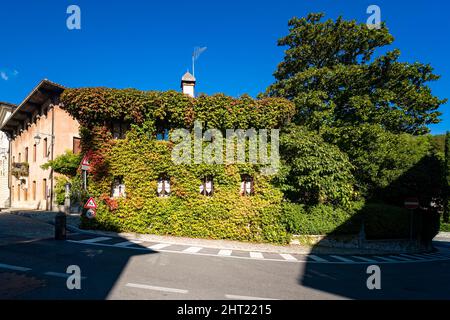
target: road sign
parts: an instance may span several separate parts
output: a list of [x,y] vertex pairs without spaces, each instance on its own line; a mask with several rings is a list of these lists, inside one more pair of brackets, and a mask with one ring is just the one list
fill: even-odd
[[84,207],[86,209],[96,209],[97,207],[97,205],[94,199],[91,197],[86,203]]
[[90,209],[86,212],[86,216],[88,219],[92,219],[96,217],[96,211],[92,209]]
[[419,200],[416,198],[406,198],[404,204],[407,209],[414,210],[418,208],[419,206]]
[[85,171],[89,170],[90,166],[89,163],[89,153],[85,155],[82,160],[81,165],[81,169]]

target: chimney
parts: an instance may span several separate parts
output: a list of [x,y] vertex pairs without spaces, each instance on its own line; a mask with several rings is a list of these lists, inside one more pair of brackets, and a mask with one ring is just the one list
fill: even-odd
[[194,76],[188,72],[186,72],[183,76],[181,81],[181,85],[182,91],[183,93],[188,95],[192,97],[195,97],[194,91],[195,83],[196,85],[196,80]]

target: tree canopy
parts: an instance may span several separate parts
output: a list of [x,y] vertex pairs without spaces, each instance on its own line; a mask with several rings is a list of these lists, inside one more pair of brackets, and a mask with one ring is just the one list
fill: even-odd
[[394,39],[384,23],[377,29],[370,29],[364,24],[345,20],[341,17],[335,20],[322,21],[323,13],[313,13],[304,18],[294,18],[289,21],[289,34],[279,40],[278,45],[287,48],[284,59],[279,65],[275,74],[276,82],[269,87],[266,93],[270,96],[288,98],[295,103],[297,111],[295,121],[316,130],[326,126],[331,127],[364,124],[379,124],[385,129],[394,133],[408,133],[417,135],[429,132],[428,125],[438,123],[440,114],[438,107],[446,102],[433,95],[428,85],[429,82],[439,79],[429,64],[400,62],[400,51],[395,49],[375,57],[376,49],[391,45]]

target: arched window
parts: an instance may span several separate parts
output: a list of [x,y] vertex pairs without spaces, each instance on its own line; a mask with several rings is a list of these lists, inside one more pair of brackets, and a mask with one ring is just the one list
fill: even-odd
[[241,177],[241,181],[240,194],[243,196],[250,196],[254,194],[254,178],[249,175],[242,175]]
[[157,188],[157,193],[158,197],[168,197],[170,194],[171,189],[170,186],[170,178],[165,175],[163,175],[158,179]]
[[202,177],[200,188],[200,194],[207,196],[213,196],[214,190],[213,176],[208,176],[203,178]]

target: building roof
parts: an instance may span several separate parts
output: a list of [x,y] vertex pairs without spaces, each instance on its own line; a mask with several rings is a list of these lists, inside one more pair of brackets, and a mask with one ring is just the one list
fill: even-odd
[[14,104],[9,103],[0,101],[0,125],[4,123],[7,118],[10,114],[17,106]]
[[5,102],[0,101],[0,106],[4,107],[2,106],[13,108],[13,109],[17,107],[17,105],[11,103]]
[[10,133],[15,130],[19,126],[21,126],[24,121],[31,118],[34,111],[42,107],[42,106],[49,98],[57,96],[63,92],[65,88],[58,84],[46,79],[45,79],[40,82],[22,102],[15,109],[9,118],[1,125],[0,130],[6,132]]
[[183,75],[182,80],[182,82],[195,82],[196,80],[196,79],[191,73],[187,72]]

